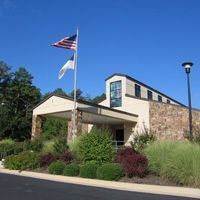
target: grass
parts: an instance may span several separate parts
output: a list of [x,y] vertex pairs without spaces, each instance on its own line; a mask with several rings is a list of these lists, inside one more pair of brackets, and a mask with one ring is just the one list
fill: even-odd
[[14,144],[16,142],[14,140],[10,139],[4,139],[0,141],[0,144]]
[[152,144],[145,149],[145,153],[149,161],[149,166],[151,171],[158,175],[173,181],[181,185],[200,187],[200,145],[193,143],[188,142],[170,141],[157,141]]

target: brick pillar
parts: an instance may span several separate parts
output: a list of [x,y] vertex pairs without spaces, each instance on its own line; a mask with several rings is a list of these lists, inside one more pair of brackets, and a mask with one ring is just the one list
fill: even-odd
[[33,138],[39,136],[41,133],[41,117],[37,115],[33,115],[32,120],[32,132],[31,137]]

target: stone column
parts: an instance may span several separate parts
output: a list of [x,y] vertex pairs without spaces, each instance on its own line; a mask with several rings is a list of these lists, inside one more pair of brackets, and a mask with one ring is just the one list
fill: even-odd
[[33,138],[39,136],[41,133],[41,117],[37,115],[33,115],[32,120],[32,132],[31,137]]
[[[82,122],[82,111],[77,110],[77,114],[76,112],[77,117],[76,124],[77,128],[77,132],[76,136],[78,137],[79,135],[83,133],[87,133],[88,131],[88,124]],[[72,142],[72,127],[73,129],[72,125],[73,127],[72,121],[68,121],[68,131],[67,140],[68,142]]]
[[72,121],[68,121],[68,126],[67,139],[67,143],[73,142],[72,141]]

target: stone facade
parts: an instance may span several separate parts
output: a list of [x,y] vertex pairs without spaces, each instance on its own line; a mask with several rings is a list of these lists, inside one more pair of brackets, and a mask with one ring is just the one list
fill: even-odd
[[40,116],[36,115],[33,115],[32,120],[32,138],[36,137],[36,136],[40,135],[42,130],[41,129],[41,121],[42,121]]
[[[81,115],[80,111],[77,111],[77,136],[78,136],[82,133],[87,133],[88,131],[88,124],[82,123]],[[72,121],[68,121],[68,130],[67,137],[67,141],[70,142],[72,141],[72,134],[73,136],[72,129]]]
[[[157,102],[153,101],[149,102],[149,112],[150,128],[150,132],[156,134],[157,138],[160,139],[170,139],[183,140],[184,138],[185,133],[188,133],[189,128],[188,115],[188,109],[182,106],[178,106],[176,105]],[[193,129],[197,128],[195,127],[200,127],[200,110],[194,110],[192,111],[193,123]],[[195,131],[193,131],[194,133],[195,135]]]

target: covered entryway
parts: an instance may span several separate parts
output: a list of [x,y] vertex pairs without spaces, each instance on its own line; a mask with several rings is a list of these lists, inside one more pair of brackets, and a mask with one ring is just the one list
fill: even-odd
[[[107,107],[95,104],[89,102],[83,101],[78,100],[77,105],[77,117],[78,125],[77,123],[78,132],[89,132],[91,125],[96,125],[100,127],[102,126],[106,127],[110,129],[115,139],[122,139],[126,142],[130,133],[127,132],[126,127],[135,127],[137,120],[138,116],[133,114],[117,110]],[[41,133],[41,117],[45,116],[60,119],[65,119],[68,123],[68,141],[71,141],[72,137],[71,124],[71,118],[74,105],[73,98],[56,95],[51,95],[46,99],[38,104],[33,111],[32,134],[32,138]],[[123,139],[120,135],[120,130],[125,132],[124,133]],[[116,132],[117,128],[119,131]]]

